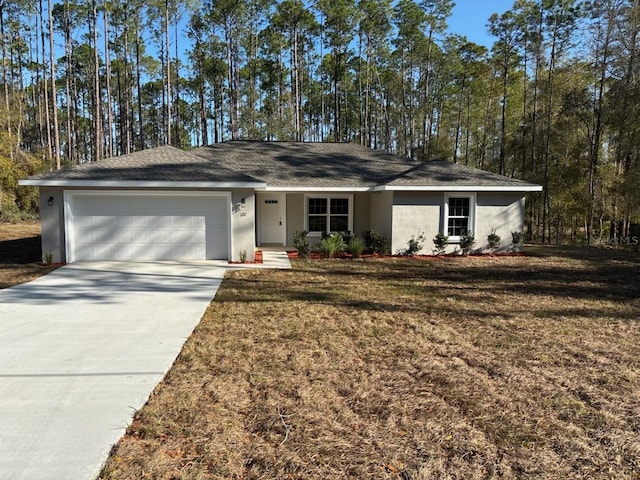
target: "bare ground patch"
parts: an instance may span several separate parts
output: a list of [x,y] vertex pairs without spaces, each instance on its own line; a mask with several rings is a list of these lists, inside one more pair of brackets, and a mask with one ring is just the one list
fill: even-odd
[[629,255],[606,259],[572,257],[567,255],[433,260],[297,261],[293,271],[241,271],[229,273],[215,299],[175,364],[112,453],[101,479],[268,478],[480,479],[485,478],[640,479],[640,262]]
[[40,222],[0,223],[0,289],[6,288],[33,280],[58,267],[56,266],[43,266],[41,257]]

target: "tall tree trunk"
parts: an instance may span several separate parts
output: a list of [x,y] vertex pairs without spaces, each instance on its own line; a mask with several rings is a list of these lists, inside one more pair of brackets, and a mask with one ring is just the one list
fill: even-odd
[[67,129],[67,161],[74,163],[74,147],[75,143],[74,138],[74,122],[72,122],[73,113],[72,113],[71,90],[72,66],[71,24],[69,4],[68,0],[65,0],[64,7],[64,25],[65,47],[65,66],[66,68],[65,83],[66,121]]
[[133,146],[134,131],[133,127],[134,121],[134,111],[132,103],[133,88],[131,84],[131,80],[129,60],[129,34],[128,29],[125,29],[124,35],[123,56],[124,78],[124,90],[123,94],[124,108],[124,112],[121,116],[121,122],[124,122],[124,146],[123,153],[126,154],[131,153]]
[[174,133],[173,137],[175,145],[182,148],[180,135],[181,125],[180,102],[180,84],[179,57],[178,24],[177,20],[174,24],[176,40],[175,45],[175,100],[173,108],[175,118],[173,123]]
[[61,169],[60,143],[60,139],[58,117],[57,97],[56,88],[55,65],[56,61],[54,49],[53,23],[52,4],[52,0],[48,0],[49,39],[50,68],[51,80],[52,102],[53,123],[54,142],[53,146],[54,150],[56,169]]
[[143,110],[142,106],[141,67],[140,36],[138,20],[136,20],[135,27],[135,34],[136,42],[135,46],[136,64],[136,80],[137,96],[138,126],[139,148],[141,150],[146,148],[146,142],[144,130]]
[[425,160],[429,158],[431,153],[430,146],[432,125],[433,117],[431,113],[433,110],[429,108],[431,93],[431,58],[433,35],[433,29],[430,28],[429,31],[427,49],[427,54],[425,60],[424,94],[423,133],[423,159]]
[[503,60],[502,84],[503,90],[502,90],[501,113],[501,136],[500,141],[499,164],[499,173],[503,176],[505,171],[506,151],[506,110],[508,90],[509,72],[509,64],[508,51],[504,53],[505,57]]
[[100,70],[100,61],[98,49],[98,34],[97,29],[98,17],[97,4],[96,0],[92,0],[92,31],[93,35],[94,65],[94,133],[94,162],[104,158],[104,144],[103,133],[102,116]]
[[172,146],[172,137],[171,133],[172,127],[172,103],[171,80],[171,69],[169,35],[169,0],[165,0],[164,9],[164,24],[165,44],[166,60],[165,58],[166,66],[166,93],[167,97],[166,104],[166,143]]
[[[553,95],[554,91],[553,87],[556,56],[556,35],[554,31],[552,42],[549,68],[547,78],[548,97],[547,102],[546,122],[544,143],[543,162],[544,175],[543,186],[543,227],[542,242],[551,241],[550,199],[549,184],[549,164],[551,152],[551,134],[553,109]],[[590,244],[590,238],[591,232],[587,231],[587,238],[588,244]]]
[[49,92],[46,59],[44,20],[44,12],[42,0],[39,1],[41,43],[43,66],[43,88],[45,104],[45,122],[48,158],[50,161],[53,157],[53,150],[51,133],[50,120]]
[[109,158],[113,156],[113,114],[112,103],[111,80],[111,64],[109,38],[109,27],[108,6],[105,0],[103,13],[104,33],[105,65],[106,68],[105,77],[106,99],[107,103],[107,117],[106,140],[106,157]]
[[8,68],[6,59],[7,55],[5,25],[4,20],[5,12],[4,14],[5,2],[0,0],[0,36],[2,60],[2,68],[3,72],[2,74],[4,91],[5,109],[5,117],[4,121],[6,124],[6,129],[8,134],[10,147],[10,159],[13,163],[14,157],[14,151],[12,135],[11,108],[9,98],[9,84],[7,72]]
[[302,141],[301,128],[301,98],[299,72],[298,43],[298,33],[297,28],[294,28],[293,37],[293,63],[292,67],[293,69],[294,82],[295,112],[294,116],[295,126],[295,137],[296,141]]
[[[593,115],[593,136],[590,147],[589,178],[589,212],[588,222],[590,226],[588,229],[589,235],[587,239],[590,246],[591,234],[595,210],[596,183],[600,158],[600,153],[603,131],[603,121],[605,98],[604,94],[607,72],[609,65],[609,55],[612,24],[615,20],[612,16],[613,15],[609,7],[606,12],[607,17],[606,22],[606,30],[604,35],[601,61],[598,61],[598,54],[596,48],[596,58],[594,63],[596,67],[600,66],[599,77],[596,85],[594,85],[597,94],[594,102]],[[614,218],[616,213],[616,206],[614,203]]]

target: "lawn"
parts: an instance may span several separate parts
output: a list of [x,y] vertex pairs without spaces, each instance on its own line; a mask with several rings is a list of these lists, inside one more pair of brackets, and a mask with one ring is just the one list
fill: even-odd
[[0,222],[0,289],[30,281],[58,267],[56,266],[44,266],[40,257],[41,248],[40,231],[40,222],[4,223]]
[[217,296],[174,365],[110,455],[100,479],[284,479],[475,479],[486,478],[585,479],[640,479],[640,261],[638,253],[546,248],[526,257],[451,258],[432,260],[383,259],[316,261],[296,260],[292,271],[245,270],[229,272]]

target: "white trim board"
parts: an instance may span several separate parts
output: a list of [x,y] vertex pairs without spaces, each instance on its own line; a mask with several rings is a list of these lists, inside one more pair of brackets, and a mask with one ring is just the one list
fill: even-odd
[[214,188],[263,189],[266,187],[266,183],[243,182],[216,182],[182,181],[115,181],[93,180],[68,180],[54,179],[50,180],[26,179],[19,180],[19,185],[28,186],[70,187],[94,187],[117,188]]
[[271,187],[267,186],[265,190],[267,192],[289,192],[293,193],[298,192],[307,192],[330,193],[339,193],[362,192],[372,191],[371,187],[354,186],[352,187],[319,187],[311,185],[307,186],[279,186]]
[[512,186],[473,186],[447,185],[425,186],[398,186],[382,185],[371,188],[371,191],[422,191],[445,192],[538,192],[542,191],[542,186],[534,185]]

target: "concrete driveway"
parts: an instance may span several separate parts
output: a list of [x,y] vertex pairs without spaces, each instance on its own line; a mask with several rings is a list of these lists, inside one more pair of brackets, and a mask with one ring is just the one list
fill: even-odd
[[171,366],[181,348],[213,298],[224,276],[226,262],[190,262],[125,263],[105,262],[86,264],[71,264],[33,282],[0,291],[0,478],[14,480],[24,479],[89,480],[97,475],[112,446],[121,437],[135,412],[140,408]]

